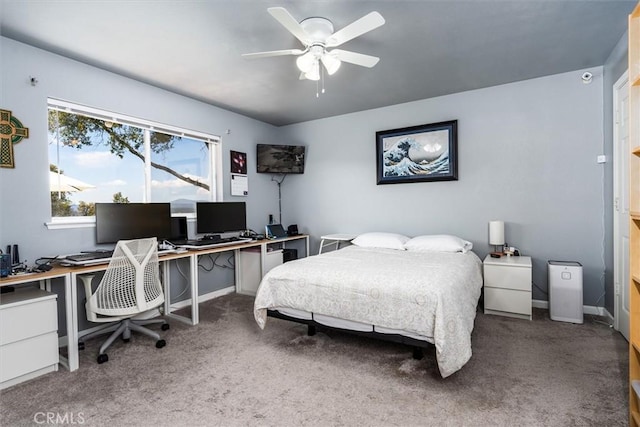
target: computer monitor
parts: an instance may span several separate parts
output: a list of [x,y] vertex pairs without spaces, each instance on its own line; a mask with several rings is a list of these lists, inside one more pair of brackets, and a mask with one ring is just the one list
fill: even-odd
[[170,235],[172,230],[170,203],[95,203],[96,227],[96,240],[97,244],[108,243],[114,243],[120,240],[126,240],[153,237],[161,238]]
[[171,218],[171,235],[166,237],[166,240],[172,241],[175,240],[186,240],[188,237],[187,218],[184,216],[177,216]]
[[220,233],[240,231],[246,230],[246,206],[245,202],[199,202],[196,204],[197,226],[197,233]]

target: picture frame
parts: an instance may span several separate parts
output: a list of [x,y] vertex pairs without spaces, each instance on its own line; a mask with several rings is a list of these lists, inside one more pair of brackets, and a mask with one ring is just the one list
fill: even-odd
[[230,150],[230,169],[232,174],[238,174],[247,175],[247,153]]
[[386,184],[458,180],[457,155],[457,120],[447,121],[376,132],[376,159],[377,185]]

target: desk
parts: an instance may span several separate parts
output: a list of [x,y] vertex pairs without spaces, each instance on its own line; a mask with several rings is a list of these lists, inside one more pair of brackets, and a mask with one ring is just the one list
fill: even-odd
[[[235,260],[239,260],[239,250],[246,248],[260,246],[261,250],[261,271],[264,271],[264,258],[267,252],[267,246],[271,244],[285,244],[290,241],[299,240],[305,240],[306,257],[309,255],[309,235],[299,235],[271,240],[261,240],[199,250],[193,250],[180,253],[167,254],[159,256],[159,260],[162,265],[164,290],[165,296],[164,315],[171,318],[193,325],[199,323],[198,298],[198,259],[200,255],[230,251],[234,251]],[[77,279],[79,275],[104,271],[108,267],[108,263],[89,266],[67,267],[56,266],[48,272],[19,275],[0,279],[0,286],[18,285],[28,283],[40,282],[40,286],[50,291],[50,280],[56,278],[62,278],[64,282],[64,292],[67,333],[68,358],[60,357],[60,362],[71,371],[79,369],[78,344],[79,331],[77,299]],[[188,257],[190,262],[191,314],[191,319],[173,313],[170,301],[170,286],[169,261]],[[237,283],[240,268],[239,262],[235,262],[235,279]]]

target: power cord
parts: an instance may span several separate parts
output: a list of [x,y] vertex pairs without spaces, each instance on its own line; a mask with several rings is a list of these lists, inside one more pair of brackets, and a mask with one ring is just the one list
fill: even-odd
[[548,292],[539,287],[536,283],[532,281],[533,286],[545,295],[548,295]]
[[36,259],[35,263],[36,265],[32,270],[35,272],[45,272],[50,270],[53,268],[51,264],[57,260],[59,256],[55,256],[53,257],[43,257]]

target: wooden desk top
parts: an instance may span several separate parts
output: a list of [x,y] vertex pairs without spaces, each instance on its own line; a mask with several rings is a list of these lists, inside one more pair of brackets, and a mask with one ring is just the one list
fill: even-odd
[[241,242],[237,244],[233,244],[215,247],[206,248],[198,249],[191,249],[187,252],[190,254],[206,254],[222,252],[239,249],[243,249],[247,248],[256,247],[265,244],[272,244],[308,238],[308,235],[304,235],[300,234],[302,235],[283,237],[285,238],[271,239],[266,239],[256,240],[248,242]]
[[[85,266],[64,266],[56,265],[48,272],[28,273],[14,275],[4,278],[0,278],[0,287],[31,282],[48,279],[62,277],[69,273],[78,274],[94,272],[104,270],[108,267],[108,262]],[[301,234],[301,235],[285,237],[286,238],[256,240],[249,242],[243,242],[236,244],[216,247],[197,250],[197,249],[188,250],[183,252],[163,254],[159,256],[159,261],[166,261],[183,258],[187,258],[193,255],[206,254],[229,251],[259,246],[263,244],[270,244],[302,239],[308,238],[308,235]]]
[[31,273],[27,273],[8,276],[10,277],[0,278],[0,287],[5,286],[27,283],[42,280],[54,278],[63,277],[70,272],[70,267],[56,266],[50,270],[46,272]]

